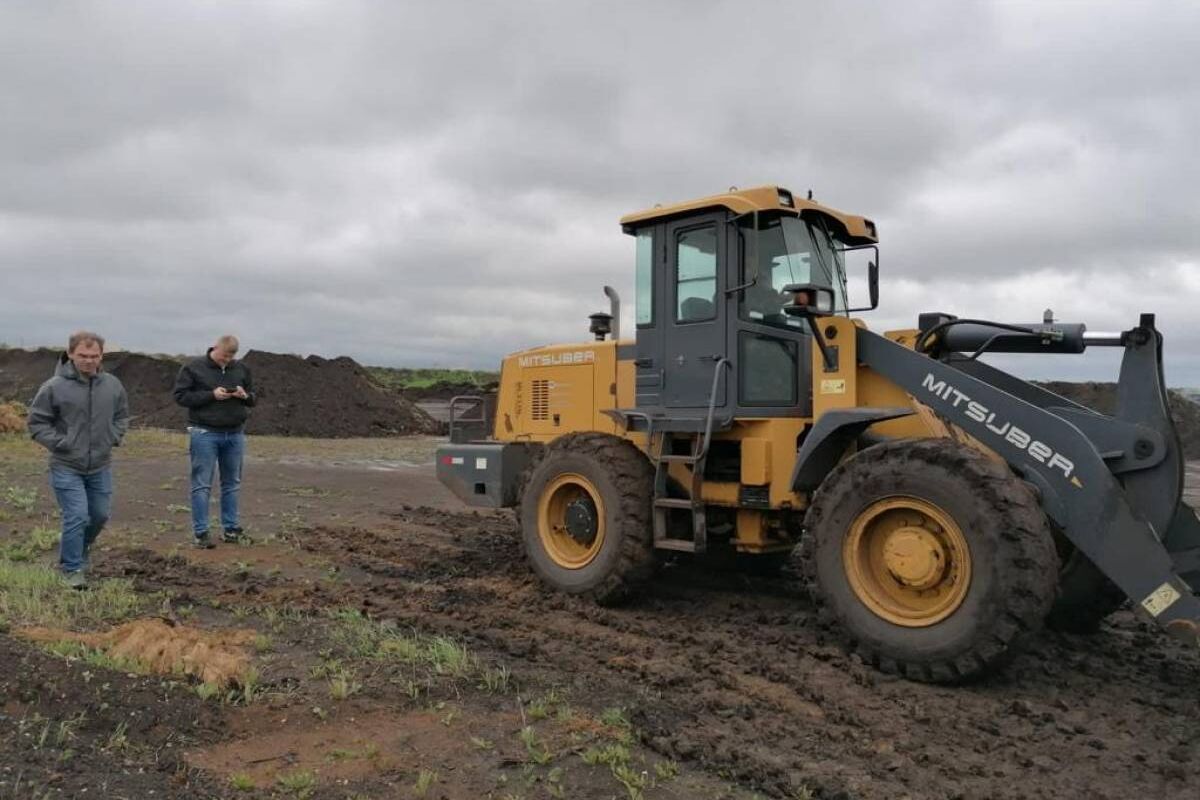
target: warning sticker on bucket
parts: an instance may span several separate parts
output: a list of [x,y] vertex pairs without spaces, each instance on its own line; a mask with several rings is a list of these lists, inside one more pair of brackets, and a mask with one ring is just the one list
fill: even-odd
[[1181,597],[1181,593],[1168,583],[1165,583],[1141,601],[1141,605],[1154,617],[1158,616]]

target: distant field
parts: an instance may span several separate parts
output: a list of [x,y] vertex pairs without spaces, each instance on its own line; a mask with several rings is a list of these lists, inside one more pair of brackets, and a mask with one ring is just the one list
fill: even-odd
[[377,381],[387,387],[402,390],[427,389],[435,386],[448,384],[482,386],[499,380],[499,372],[456,369],[427,368],[423,369],[376,367],[366,367],[368,373]]

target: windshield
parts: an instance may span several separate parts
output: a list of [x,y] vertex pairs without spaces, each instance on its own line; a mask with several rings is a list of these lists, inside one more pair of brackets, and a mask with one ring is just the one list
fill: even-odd
[[812,221],[789,216],[759,219],[756,243],[747,240],[752,233],[748,226],[742,231],[743,261],[742,283],[754,281],[754,285],[747,287],[741,301],[741,316],[746,319],[791,327],[804,327],[803,319],[785,316],[782,309],[784,305],[791,302],[791,296],[782,292],[783,287],[792,284],[813,283],[833,289],[836,313],[846,311],[845,270],[840,245],[819,216]]

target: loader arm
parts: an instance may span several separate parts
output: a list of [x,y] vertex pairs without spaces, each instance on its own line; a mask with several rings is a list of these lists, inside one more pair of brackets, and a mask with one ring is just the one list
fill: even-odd
[[[1118,391],[1119,407],[1117,420],[1071,406],[1056,407],[1045,392],[1017,389],[1023,382],[992,367],[959,369],[952,360],[941,360],[908,348],[860,327],[855,333],[858,361],[893,382],[913,397],[1005,459],[1016,473],[1037,487],[1042,508],[1068,539],[1132,600],[1172,634],[1194,640],[1200,632],[1200,602],[1193,589],[1200,572],[1190,572],[1200,543],[1200,525],[1191,509],[1180,502],[1182,466],[1179,441],[1169,416],[1161,372],[1161,338],[1150,315],[1143,315],[1140,326],[1122,334],[1118,343],[1126,349]],[[1122,479],[1113,472],[1119,463]]]

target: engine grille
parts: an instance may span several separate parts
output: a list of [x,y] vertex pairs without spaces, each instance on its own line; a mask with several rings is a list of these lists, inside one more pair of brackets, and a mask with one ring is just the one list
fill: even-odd
[[549,416],[549,399],[550,381],[545,379],[532,380],[531,393],[531,418],[534,420],[547,420]]

